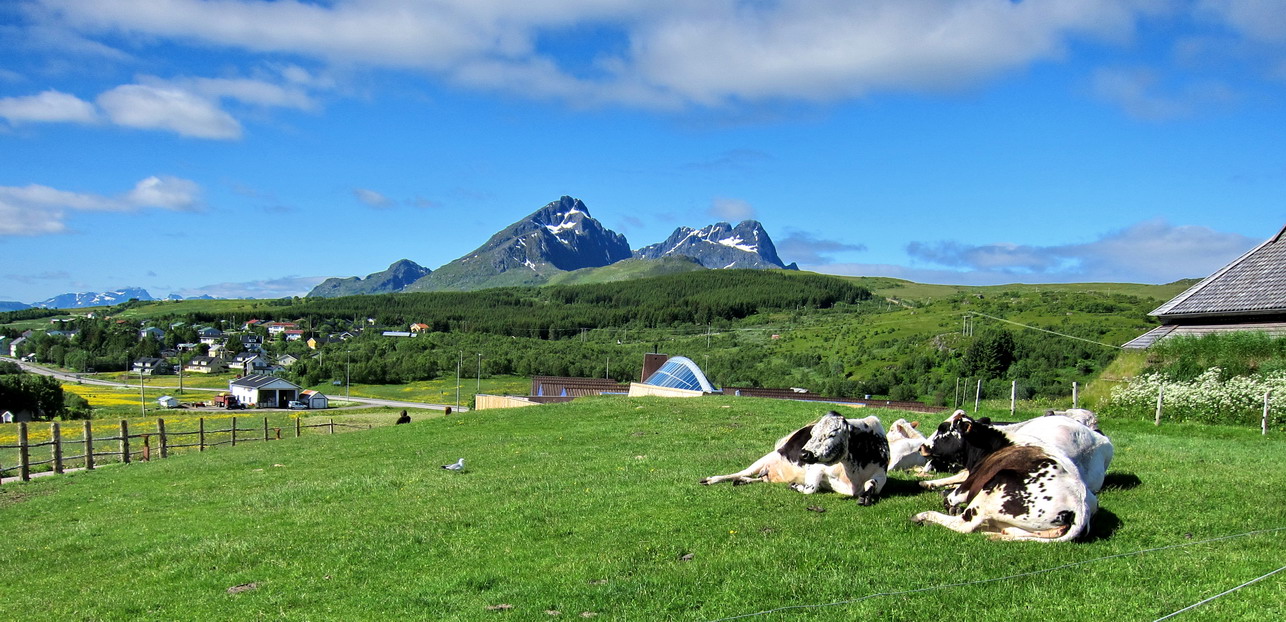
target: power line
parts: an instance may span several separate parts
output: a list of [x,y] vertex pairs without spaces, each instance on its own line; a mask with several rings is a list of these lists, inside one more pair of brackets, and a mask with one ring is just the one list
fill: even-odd
[[1051,330],[1021,323],[1010,320],[976,312],[970,312],[965,315],[976,315],[1030,329],[1039,331],[1063,337],[1106,347],[1117,349],[1123,349],[1122,346],[1104,343]]

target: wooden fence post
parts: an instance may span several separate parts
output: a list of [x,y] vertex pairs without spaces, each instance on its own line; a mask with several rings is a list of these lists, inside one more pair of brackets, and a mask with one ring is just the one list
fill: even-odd
[[270,440],[269,431],[269,424],[268,417],[265,416],[263,420],[264,426],[263,424],[263,428],[264,434],[263,439],[265,442]]
[[330,434],[334,435],[335,431],[335,426],[333,418],[332,417],[329,421],[329,426]]
[[158,430],[158,435],[160,447],[160,457],[164,459],[168,457],[168,443],[164,420],[162,418],[158,418],[157,422]]
[[130,463],[130,452],[128,428],[128,424],[126,420],[120,420],[120,433],[121,437],[120,442],[120,450],[122,461],[127,464]]
[[295,418],[295,430],[296,438],[300,438],[302,429],[301,421],[301,417],[297,415]]
[[1072,385],[1072,408],[1079,408],[1078,401],[1078,383],[1075,381],[1073,381]]
[[1161,421],[1163,405],[1164,385],[1161,385],[1159,389],[1156,408],[1154,425],[1159,426]]
[[86,470],[92,470],[95,468],[94,461],[93,446],[92,425],[91,421],[87,420],[84,423],[84,440],[85,450]]
[[977,413],[979,408],[981,387],[982,379],[980,378],[977,382],[976,392],[975,397],[975,405],[974,412]]
[[199,418],[198,441],[199,452],[204,452],[206,448],[205,434],[204,417]]
[[151,454],[150,439],[150,434],[143,434],[141,435],[143,443],[141,453],[141,460],[145,462],[150,461]]
[[60,428],[59,422],[51,422],[52,453],[52,457],[55,473],[60,474],[64,473],[62,458],[63,458]]
[[18,430],[19,456],[19,476],[22,481],[30,481],[30,460],[28,442],[28,431],[26,422],[20,422]]
[[231,445],[234,446],[236,445],[237,418],[235,416],[231,418]]

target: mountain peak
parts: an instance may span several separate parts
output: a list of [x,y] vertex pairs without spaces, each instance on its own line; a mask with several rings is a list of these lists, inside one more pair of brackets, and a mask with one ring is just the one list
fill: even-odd
[[683,226],[677,228],[666,241],[641,248],[634,252],[634,257],[652,259],[677,255],[691,257],[705,267],[714,269],[735,268],[767,269],[771,268],[786,269],[786,265],[781,261],[770,238],[761,224],[755,220],[744,220],[735,226],[721,221],[698,230]]
[[411,284],[429,274],[432,271],[408,259],[400,259],[392,264],[384,271],[370,274],[365,278],[354,277],[342,278],[328,278],[306,294],[311,297],[336,297],[353,295],[389,293],[401,291]]
[[482,246],[467,255],[449,263],[414,285],[410,290],[419,291],[537,284],[544,283],[552,274],[591,267],[601,267],[630,257],[629,244],[623,236],[604,227],[590,215],[589,210],[581,200],[568,196],[562,196],[495,234]]

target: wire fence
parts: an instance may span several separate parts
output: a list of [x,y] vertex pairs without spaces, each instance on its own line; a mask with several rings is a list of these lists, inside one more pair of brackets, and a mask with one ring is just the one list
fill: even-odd
[[[66,436],[59,421],[50,423],[49,441],[31,442],[28,422],[18,422],[17,445],[0,445],[0,450],[17,450],[17,465],[0,465],[0,483],[8,473],[17,473],[16,478],[28,482],[37,471],[49,471],[60,474],[71,468],[93,469],[107,462],[129,463],[136,460],[147,461],[167,458],[175,450],[202,451],[223,445],[235,446],[239,443],[283,440],[282,427],[271,426],[268,417],[263,417],[262,426],[242,427],[236,417],[232,417],[227,428],[207,429],[205,417],[200,417],[194,430],[177,431],[167,430],[165,419],[157,418],[155,432],[130,432],[128,420],[120,420],[118,434],[111,436],[95,436],[91,421],[84,421],[82,434],[78,439]],[[317,429],[333,435],[340,429],[371,429],[369,424],[336,423],[333,418],[323,423],[304,424],[302,418],[294,417],[294,438],[302,436],[306,430]],[[33,451],[48,447],[49,459],[33,459]],[[71,455],[66,454],[67,446],[81,446],[82,453]]]

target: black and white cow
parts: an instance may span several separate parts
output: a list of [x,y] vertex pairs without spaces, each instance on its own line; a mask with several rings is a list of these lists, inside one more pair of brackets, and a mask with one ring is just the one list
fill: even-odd
[[1087,485],[1073,461],[1056,447],[1035,441],[1018,445],[1006,432],[958,413],[951,418],[951,424],[964,446],[966,474],[946,496],[946,503],[953,513],[923,512],[911,517],[917,523],[934,523],[962,533],[981,531],[996,539],[1007,540],[1067,541],[1088,533],[1092,514],[1097,510],[1097,498]]
[[886,483],[889,457],[888,443],[879,419],[873,416],[862,419],[848,419],[831,410],[815,423],[801,428],[777,441],[773,450],[745,469],[734,473],[703,478],[700,483],[708,485],[726,481],[737,483],[772,482],[788,482],[793,489],[806,494],[829,490],[857,498],[861,505],[873,504]]
[[[983,450],[964,442],[961,431],[965,425],[985,425],[1008,438],[1011,444],[1048,446],[1056,450],[1072,462],[1082,479],[1093,493],[1097,493],[1101,488],[1114,453],[1113,445],[1108,437],[1087,426],[1077,419],[1065,416],[1052,416],[1038,417],[1017,423],[991,424],[969,418],[963,410],[956,410],[924,443],[920,451],[932,461],[956,463],[966,465],[980,457],[977,453]],[[961,483],[969,474],[965,471],[941,479],[919,482],[922,487],[933,489]]]

